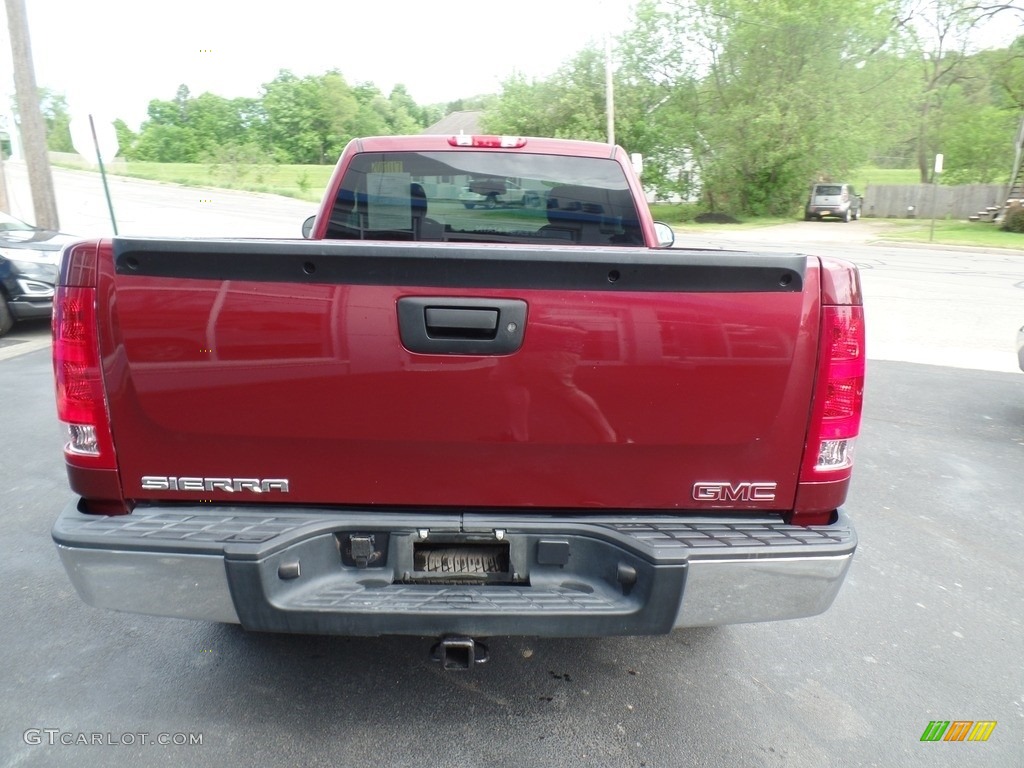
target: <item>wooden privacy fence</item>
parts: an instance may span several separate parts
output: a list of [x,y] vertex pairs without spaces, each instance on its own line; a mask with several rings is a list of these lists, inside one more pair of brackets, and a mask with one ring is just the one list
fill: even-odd
[[893,218],[932,218],[934,194],[934,209],[936,218],[966,219],[991,206],[1002,207],[1007,199],[1008,184],[977,184],[952,186],[920,184],[916,185],[868,185],[864,197],[862,215],[868,217]]

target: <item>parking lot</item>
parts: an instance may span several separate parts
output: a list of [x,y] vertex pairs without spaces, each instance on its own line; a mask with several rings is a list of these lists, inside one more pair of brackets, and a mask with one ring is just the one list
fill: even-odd
[[[661,637],[554,640],[492,638],[491,661],[469,673],[445,673],[428,658],[430,638],[345,638],[249,634],[236,627],[104,612],[82,604],[63,571],[48,532],[59,510],[69,500],[54,409],[46,323],[22,326],[0,341],[0,513],[7,527],[0,541],[0,577],[8,587],[0,596],[0,766],[322,765],[469,766],[1024,766],[1024,598],[1022,594],[1024,423],[1024,374],[1017,369],[1012,337],[1024,320],[1024,254],[894,248],[869,242],[831,241],[830,225],[799,222],[785,238],[762,234],[761,246],[845,254],[863,266],[870,332],[866,413],[848,509],[861,540],[846,584],[829,612],[807,620],[684,631]],[[933,720],[997,722],[986,742],[921,742],[923,732]],[[753,246],[746,234],[703,238],[705,247]]]

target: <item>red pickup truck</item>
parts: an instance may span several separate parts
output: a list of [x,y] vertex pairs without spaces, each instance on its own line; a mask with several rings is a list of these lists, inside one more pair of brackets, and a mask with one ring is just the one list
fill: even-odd
[[[121,238],[76,243],[64,251],[55,304],[53,352],[59,415],[69,431],[65,454],[73,499],[56,520],[52,538],[81,598],[94,606],[140,613],[238,623],[251,630],[360,635],[403,634],[439,636],[438,654],[447,667],[466,667],[483,656],[477,638],[499,635],[586,636],[667,633],[675,628],[803,617],[824,612],[838,592],[856,547],[855,531],[843,510],[862,411],[864,328],[858,273],[850,263],[816,257],[671,248],[671,229],[653,222],[624,150],[600,143],[480,136],[354,139],[344,152],[304,240],[169,240]],[[467,209],[458,196],[465,186],[513,182],[543,204]]]

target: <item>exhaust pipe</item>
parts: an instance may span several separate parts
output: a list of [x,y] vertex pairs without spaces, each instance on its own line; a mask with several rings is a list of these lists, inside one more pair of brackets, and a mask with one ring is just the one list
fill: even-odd
[[455,670],[463,671],[471,669],[475,664],[485,663],[489,658],[487,645],[468,637],[450,636],[442,639],[432,647],[431,654],[432,659],[441,663],[444,670],[448,671]]

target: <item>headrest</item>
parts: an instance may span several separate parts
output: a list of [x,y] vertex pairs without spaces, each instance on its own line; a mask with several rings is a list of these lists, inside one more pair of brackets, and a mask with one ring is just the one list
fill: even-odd
[[547,216],[549,221],[553,223],[563,223],[567,221],[584,222],[600,222],[606,212],[607,200],[607,193],[603,190],[575,185],[567,185],[552,188],[548,194],[547,205]]
[[410,191],[411,209],[414,216],[422,216],[426,214],[427,208],[427,199],[425,191],[422,185],[414,182],[410,184]]

